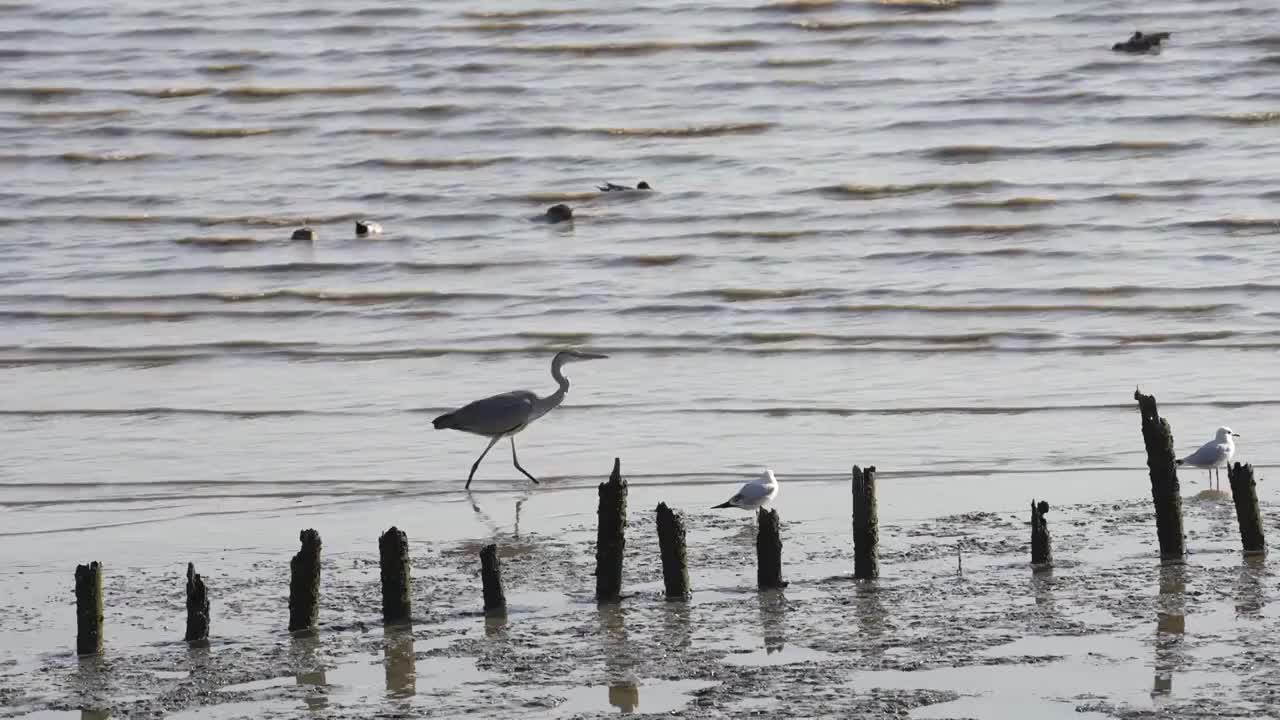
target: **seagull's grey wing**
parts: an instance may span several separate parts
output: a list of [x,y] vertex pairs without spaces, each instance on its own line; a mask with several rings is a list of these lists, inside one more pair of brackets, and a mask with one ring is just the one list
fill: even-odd
[[750,502],[758,500],[767,496],[769,491],[767,487],[758,483],[752,482],[744,485],[737,495],[744,501]]
[[1214,465],[1221,461],[1225,454],[1225,448],[1215,440],[1207,443],[1190,455],[1182,459],[1184,463],[1190,465]]
[[529,421],[537,396],[532,391],[514,391],[493,396],[470,403],[448,415],[448,427],[482,435],[494,436],[511,432],[521,427]]

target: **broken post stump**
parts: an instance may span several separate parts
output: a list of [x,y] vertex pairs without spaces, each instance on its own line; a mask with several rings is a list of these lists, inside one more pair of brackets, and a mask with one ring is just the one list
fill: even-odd
[[210,614],[210,604],[208,599],[206,587],[201,576],[195,573],[193,563],[188,563],[186,577],[186,605],[187,613],[186,628],[184,640],[189,643],[200,643],[207,642],[209,634]]
[[1256,492],[1256,484],[1252,465],[1237,463],[1228,466],[1229,481],[1236,510],[1243,548],[1246,554],[1261,554],[1266,552],[1265,540],[1261,515]]
[[291,570],[289,604],[290,618],[288,627],[291,632],[313,628],[316,622],[320,595],[321,543],[320,535],[313,528],[300,532],[301,549],[292,559],[290,565]]
[[1141,416],[1142,430],[1150,475],[1160,551],[1162,559],[1182,558],[1185,554],[1185,544],[1180,487],[1176,472],[1176,460],[1171,430],[1167,421],[1159,416],[1155,397],[1135,391],[1134,398],[1138,403]]
[[855,579],[875,579],[879,576],[878,555],[878,515],[876,497],[875,466],[870,466],[865,470],[855,465],[852,470],[853,520],[855,553],[854,574]]
[[381,580],[383,621],[388,625],[409,622],[411,618],[411,597],[409,547],[406,533],[393,526],[379,537],[380,576]]
[[1052,564],[1051,538],[1045,517],[1049,509],[1049,504],[1045,501],[1031,501],[1031,561],[1034,566],[1048,566]]
[[628,488],[620,473],[620,460],[616,458],[609,481],[599,484],[598,529],[596,556],[596,597],[598,602],[614,602],[620,600],[625,542],[626,512]]
[[758,568],[758,589],[763,590],[785,588],[788,583],[782,579],[780,520],[777,511],[760,509],[757,513],[758,524],[757,541]]
[[662,563],[666,600],[684,600],[690,596],[686,547],[686,531],[682,517],[673,511],[663,502],[656,507],[656,521]]
[[496,616],[505,615],[506,609],[506,600],[501,575],[500,563],[496,544],[489,544],[480,550],[482,587],[485,616]]
[[78,565],[75,572],[75,585],[77,628],[77,654],[82,655],[91,655],[101,653],[103,646],[103,610],[102,587],[102,565],[95,560],[87,565]]

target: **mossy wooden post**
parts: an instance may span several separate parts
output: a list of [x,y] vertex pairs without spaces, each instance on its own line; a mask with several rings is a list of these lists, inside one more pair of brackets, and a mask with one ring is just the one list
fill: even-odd
[[102,565],[95,561],[87,565],[78,565],[75,572],[75,585],[77,628],[77,654],[82,655],[92,655],[101,653],[103,645]]
[[781,557],[782,543],[780,535],[780,519],[776,510],[758,509],[757,514],[758,523],[757,542],[758,568],[758,589],[763,590],[783,588],[789,584],[782,579],[782,566]]
[[615,602],[620,600],[622,581],[628,487],[620,472],[620,460],[616,458],[609,481],[599,485],[598,528],[596,555],[596,597],[598,602]]
[[1237,463],[1228,467],[1229,481],[1237,514],[1243,548],[1246,554],[1264,554],[1266,550],[1262,520],[1256,492],[1256,486],[1252,464]]
[[189,643],[197,644],[207,642],[209,636],[210,608],[206,587],[201,576],[195,572],[193,563],[188,563],[186,577],[186,607],[187,613],[186,628],[184,640]]
[[1031,562],[1033,566],[1042,567],[1049,567],[1052,563],[1051,538],[1045,517],[1050,507],[1046,501],[1031,501]]
[[871,466],[864,470],[855,465],[852,469],[853,520],[855,554],[854,569],[854,579],[874,579],[879,577],[878,552],[878,515],[876,497],[875,467]]
[[300,533],[301,550],[292,558],[290,565],[291,571],[289,605],[290,615],[289,628],[291,632],[314,628],[316,621],[320,595],[321,539],[317,531],[308,528]]
[[496,544],[489,544],[480,550],[482,587],[485,616],[501,616],[506,614],[506,602],[501,573],[500,563]]
[[411,593],[409,547],[406,533],[393,526],[379,537],[379,549],[383,620],[386,625],[411,622]]
[[1176,461],[1171,430],[1167,421],[1159,416],[1155,397],[1135,391],[1134,398],[1138,403],[1141,415],[1142,430],[1150,475],[1160,551],[1162,559],[1181,559],[1185,554],[1185,542],[1179,481],[1176,472]]
[[682,517],[673,511],[663,502],[656,507],[656,521],[662,563],[666,600],[684,600],[690,597],[686,547],[686,531]]

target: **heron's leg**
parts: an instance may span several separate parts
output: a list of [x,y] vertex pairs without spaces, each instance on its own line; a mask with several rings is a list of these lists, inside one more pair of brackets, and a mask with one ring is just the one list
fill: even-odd
[[500,440],[501,436],[497,436],[492,438],[488,445],[475,462],[471,468],[470,473],[465,488],[468,488],[481,462],[492,447]]
[[539,481],[519,464],[514,441],[514,435],[510,436],[512,452],[514,466],[533,482],[538,485]]

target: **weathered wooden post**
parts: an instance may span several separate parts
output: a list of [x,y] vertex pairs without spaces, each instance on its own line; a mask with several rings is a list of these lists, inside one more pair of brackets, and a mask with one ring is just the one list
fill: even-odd
[[782,579],[780,520],[777,511],[760,509],[757,513],[758,524],[757,541],[758,569],[758,589],[763,590],[784,588],[789,584]]
[[75,584],[77,627],[77,654],[82,655],[91,655],[101,653],[103,646],[103,610],[102,587],[102,568],[100,562],[94,561],[87,565],[78,565],[75,572]]
[[386,625],[411,622],[411,593],[409,547],[406,533],[393,526],[379,537],[379,549],[383,620]]
[[1051,537],[1045,516],[1049,510],[1049,504],[1045,501],[1031,501],[1031,561],[1033,566],[1046,567],[1052,565]]
[[1243,547],[1246,554],[1264,554],[1266,550],[1262,520],[1256,492],[1256,486],[1252,464],[1237,463],[1228,467],[1229,481],[1236,509]]
[[690,597],[686,547],[686,532],[682,517],[673,511],[663,502],[656,507],[656,520],[663,571],[666,600],[683,600]]
[[1138,403],[1141,415],[1143,435],[1151,481],[1161,559],[1181,559],[1185,554],[1185,539],[1183,531],[1182,505],[1171,430],[1167,421],[1159,416],[1155,397],[1135,391],[1134,398]]
[[865,470],[855,465],[852,470],[853,522],[855,551],[854,574],[855,579],[874,579],[879,577],[878,554],[878,515],[876,497],[875,466],[870,466]]
[[506,600],[501,575],[500,562],[497,553],[497,545],[489,544],[480,551],[482,586],[485,616],[495,616],[506,615]]
[[301,550],[292,558],[290,565],[291,571],[289,605],[290,615],[289,628],[291,632],[313,628],[316,622],[320,594],[321,546],[321,539],[317,531],[308,528],[300,533]]
[[620,600],[625,541],[626,514],[628,487],[620,472],[620,460],[616,458],[609,482],[599,484],[598,527],[596,558],[596,597],[598,602],[615,602]]
[[184,640],[189,643],[198,644],[207,642],[209,634],[210,614],[210,604],[208,599],[206,587],[201,576],[195,573],[193,563],[188,563],[186,577],[186,605],[187,613],[186,628]]

